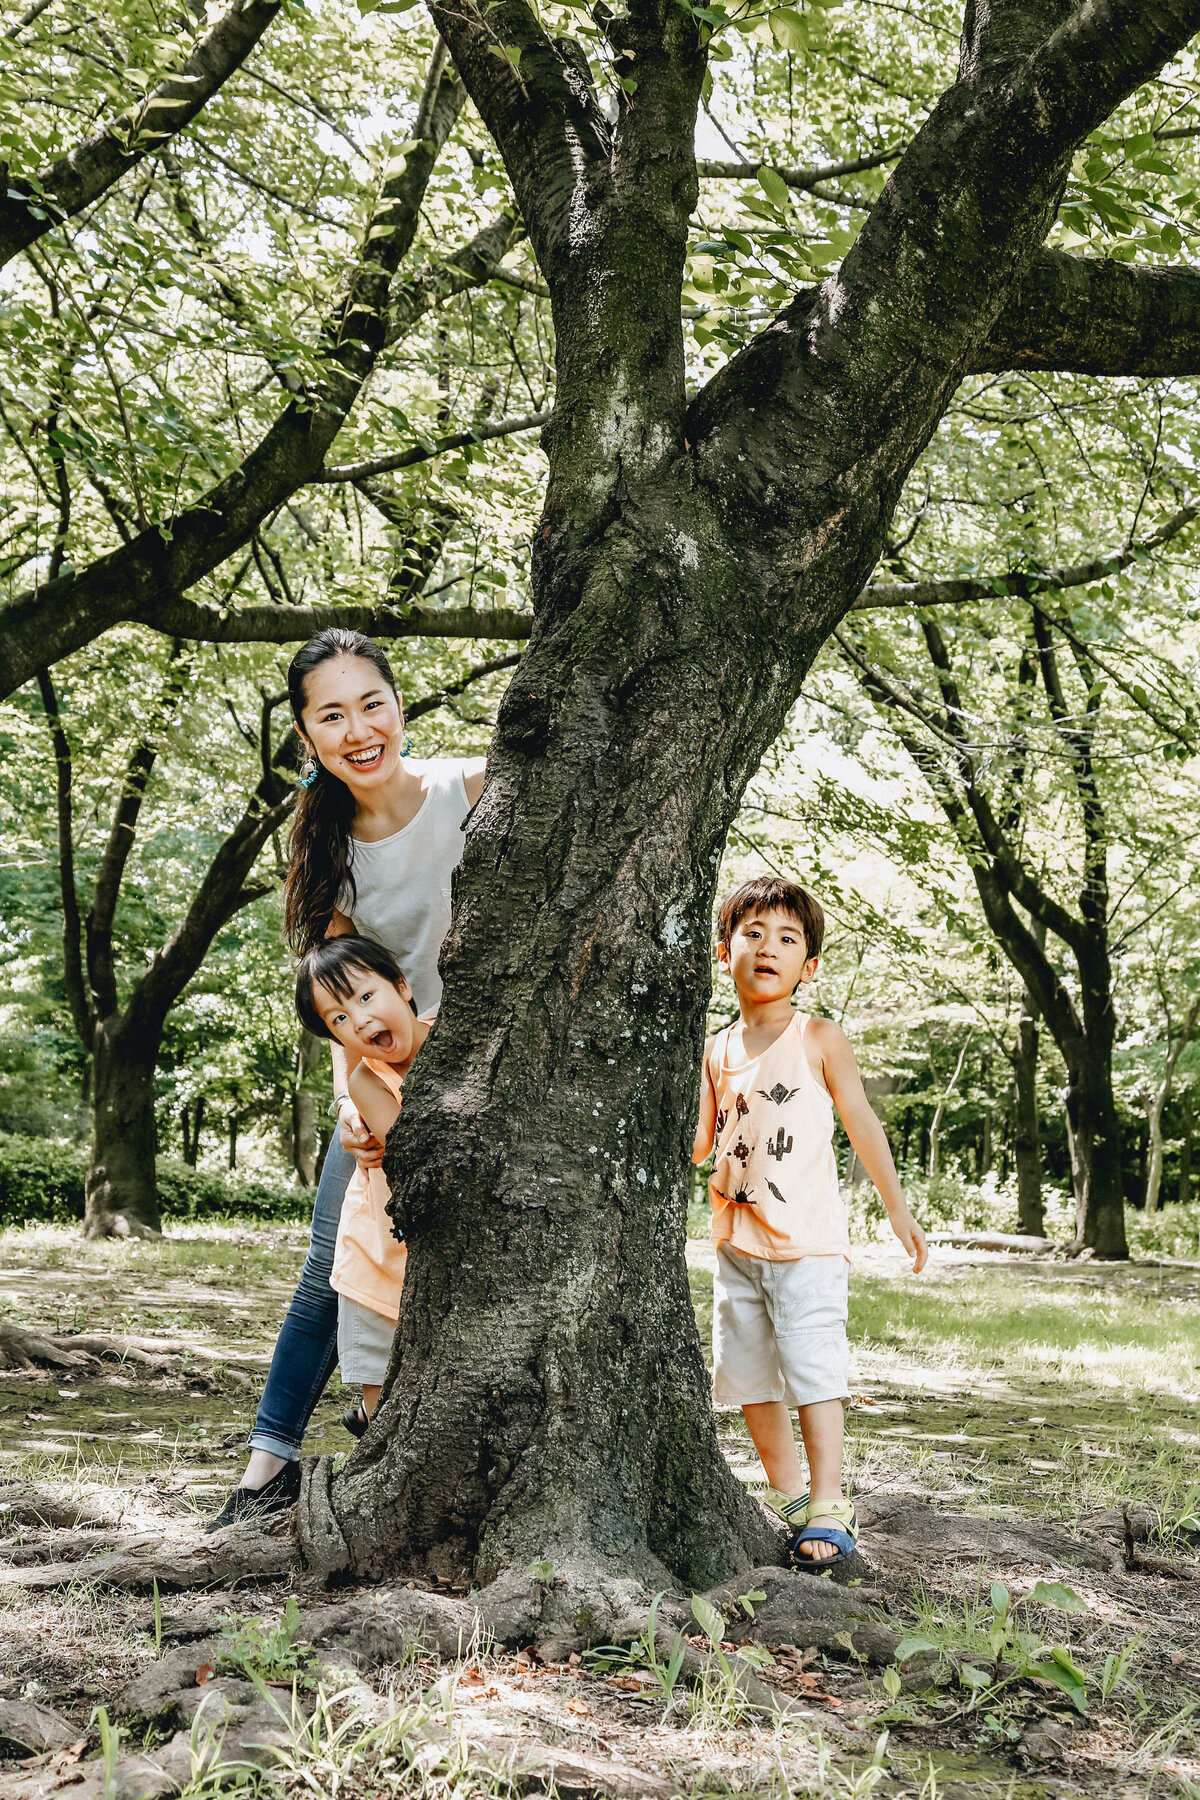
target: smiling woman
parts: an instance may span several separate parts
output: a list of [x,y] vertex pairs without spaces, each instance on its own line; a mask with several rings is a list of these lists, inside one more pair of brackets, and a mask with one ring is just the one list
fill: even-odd
[[[466,817],[483,790],[483,762],[407,759],[402,703],[388,659],[376,643],[356,632],[332,628],[317,635],[298,652],[289,669],[288,686],[295,724],[309,754],[293,830],[286,896],[286,926],[295,949],[306,954],[329,938],[353,932],[384,946],[399,963],[423,1017],[436,1013],[442,990],[437,958],[450,920],[451,875],[462,853]],[[329,1284],[339,1219],[354,1164],[367,1171],[382,1162],[382,1145],[364,1123],[350,1095],[350,1077],[361,1056],[336,1042],[331,1046],[340,1142],[329,1147],[318,1188],[308,1257],[280,1334],[250,1441],[252,1452],[246,1472],[210,1530],[254,1511],[277,1511],[297,1498],[299,1450],[310,1415],[337,1362],[337,1297]]]

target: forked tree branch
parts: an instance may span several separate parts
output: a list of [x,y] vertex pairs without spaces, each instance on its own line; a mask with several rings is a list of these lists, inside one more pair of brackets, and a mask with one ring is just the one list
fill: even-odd
[[193,120],[252,51],[279,10],[280,0],[237,0],[172,73],[161,80],[142,101],[43,170],[33,181],[10,174],[0,198],[0,266],[41,237],[62,219],[74,216],[98,199],[127,172]]
[[134,844],[143,799],[160,748],[162,736],[183,693],[189,666],[176,642],[149,730],[140,738],[129,757],[117,797],[108,839],[98,870],[86,919],[86,944],[88,976],[96,1017],[101,1020],[118,1011],[118,997],[114,951],[114,921],[124,872]]

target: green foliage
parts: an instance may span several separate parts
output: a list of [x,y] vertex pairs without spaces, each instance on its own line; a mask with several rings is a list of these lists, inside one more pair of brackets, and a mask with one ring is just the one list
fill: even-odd
[[299,1607],[294,1596],[289,1595],[282,1618],[273,1622],[260,1618],[232,1616],[221,1629],[222,1647],[219,1660],[221,1668],[264,1682],[285,1682],[303,1678],[305,1671],[316,1658],[312,1647],[297,1642],[300,1626]]
[[[0,1133],[0,1225],[82,1220],[87,1155],[76,1147]],[[285,1220],[304,1217],[311,1208],[311,1195],[304,1190],[258,1181],[226,1180],[168,1157],[158,1157],[157,1176],[161,1210],[166,1219],[215,1219],[246,1214],[259,1219]]]
[[[905,1638],[897,1647],[894,1661],[901,1667],[920,1653],[953,1650],[958,1682],[969,1695],[967,1711],[978,1711],[985,1705],[994,1709],[1000,1696],[1016,1683],[1050,1686],[1064,1694],[1082,1715],[1087,1713],[1087,1677],[1067,1645],[1047,1641],[1030,1616],[1032,1608],[1046,1608],[1069,1613],[1088,1613],[1088,1605],[1079,1594],[1063,1584],[1039,1579],[1028,1592],[1015,1600],[1004,1582],[994,1581],[978,1617],[968,1620],[966,1628],[952,1627],[946,1632]],[[981,1669],[958,1652],[965,1638],[968,1647],[987,1648],[989,1668]],[[900,1689],[894,1683],[884,1691],[894,1700]]]

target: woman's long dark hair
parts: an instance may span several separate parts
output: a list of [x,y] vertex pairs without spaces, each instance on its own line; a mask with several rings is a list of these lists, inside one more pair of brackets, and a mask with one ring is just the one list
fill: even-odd
[[[357,805],[348,787],[319,764],[313,785],[301,788],[290,837],[290,860],[284,895],[286,934],[293,947],[301,956],[324,940],[335,909],[350,911],[356,894],[351,865],[351,829]],[[370,662],[395,696],[398,687],[386,656],[373,640],[355,631],[331,627],[315,635],[295,656],[288,670],[288,693],[295,721],[301,724],[308,676],[324,661],[337,657],[357,657]]]

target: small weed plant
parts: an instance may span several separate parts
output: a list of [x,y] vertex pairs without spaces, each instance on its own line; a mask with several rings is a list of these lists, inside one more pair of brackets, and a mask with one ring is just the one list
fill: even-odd
[[[964,1712],[982,1712],[985,1706],[990,1709],[984,1720],[992,1728],[1013,1736],[995,1710],[999,1697],[1020,1682],[1052,1687],[1065,1695],[1082,1715],[1087,1713],[1087,1678],[1067,1646],[1046,1641],[1031,1619],[1031,1608],[1042,1607],[1069,1613],[1088,1612],[1087,1603],[1072,1589],[1060,1583],[1038,1580],[1028,1592],[1015,1601],[1005,1583],[995,1581],[989,1590],[990,1611],[982,1621],[989,1666],[982,1668],[968,1658],[955,1659],[959,1683],[970,1695]],[[902,1665],[923,1652],[945,1652],[949,1645],[921,1635],[904,1638],[896,1649],[895,1664]],[[897,1668],[885,1672],[884,1692],[894,1704],[901,1690]],[[1107,1674],[1113,1686],[1125,1671],[1114,1666]]]
[[299,1608],[295,1596],[289,1596],[282,1619],[274,1623],[263,1619],[233,1616],[222,1629],[223,1646],[219,1660],[222,1668],[265,1683],[302,1681],[315,1655],[312,1649],[297,1642],[300,1626]]

